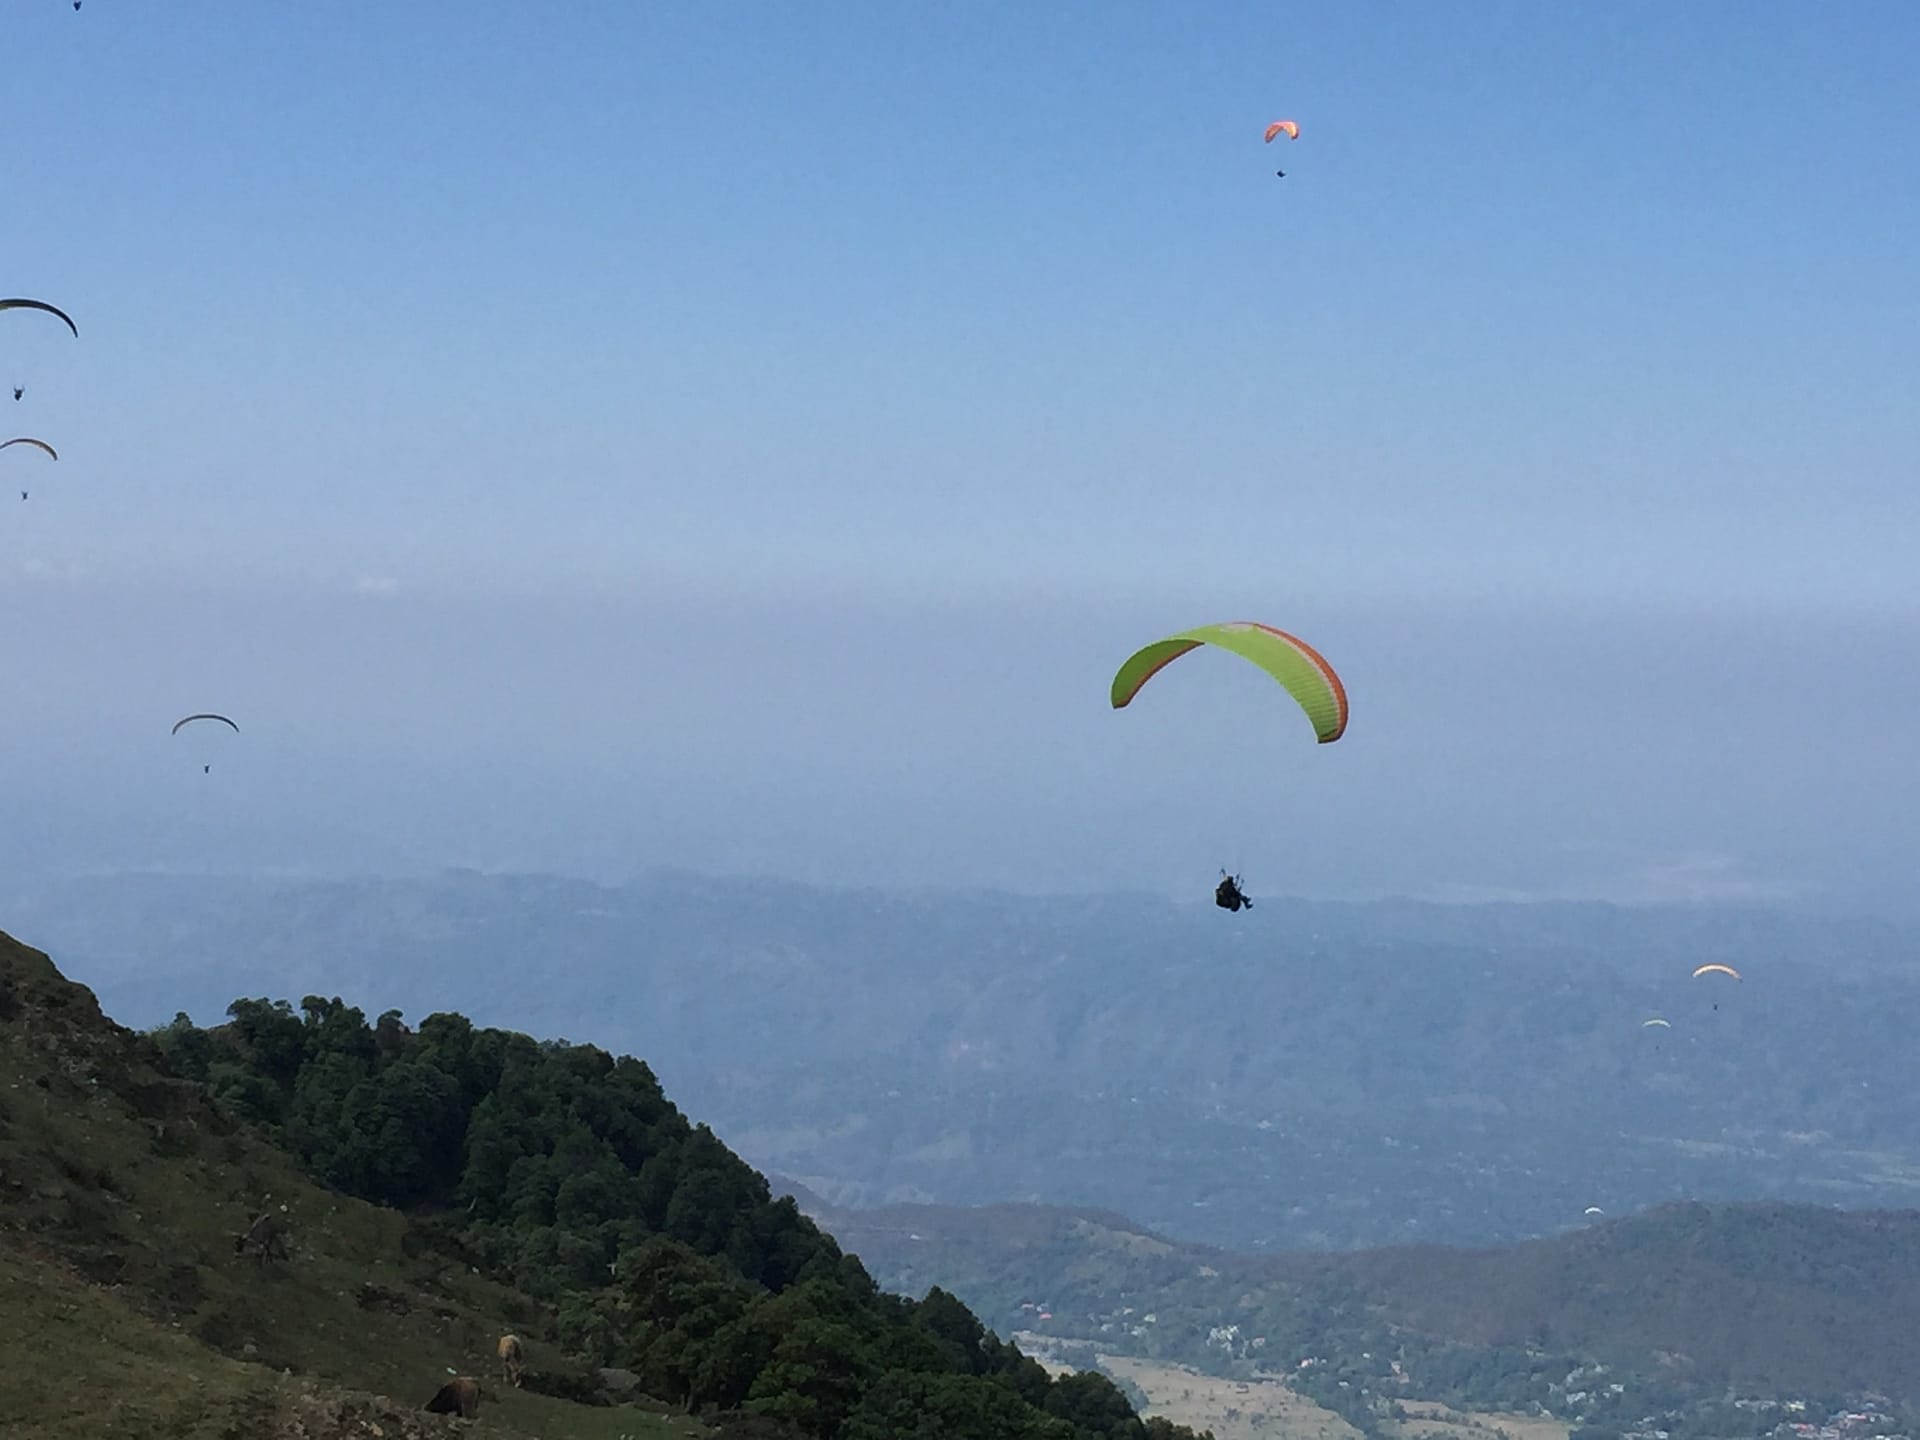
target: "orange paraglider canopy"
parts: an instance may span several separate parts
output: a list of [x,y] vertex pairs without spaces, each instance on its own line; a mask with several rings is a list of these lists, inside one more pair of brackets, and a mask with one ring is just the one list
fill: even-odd
[[1299,125],[1293,120],[1279,120],[1270,124],[1266,129],[1264,135],[1265,142],[1270,143],[1279,135],[1283,133],[1287,135],[1289,139],[1297,140],[1299,136]]

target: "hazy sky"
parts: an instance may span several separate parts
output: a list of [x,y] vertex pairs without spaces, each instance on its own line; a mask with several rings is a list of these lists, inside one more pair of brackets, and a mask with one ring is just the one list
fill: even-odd
[[[1920,263],[1920,9],[1899,3],[1291,4],[642,5],[626,0],[335,0],[328,5],[10,0],[2,20],[0,293],[50,298],[76,316],[79,342],[44,316],[0,315],[4,426],[54,442],[62,461],[7,450],[0,524],[0,796],[8,867],[528,865],[618,874],[660,860],[836,880],[1189,890],[1232,862],[1258,887],[1327,895],[1785,895],[1904,906],[1920,841]],[[1193,656],[1117,716],[1106,683],[1130,648],[1171,629],[1246,615],[1298,630],[1342,670],[1354,700],[1349,736],[1324,749],[1272,685],[1224,656]],[[166,735],[179,713],[227,711],[244,733]],[[1259,143],[1277,116],[1301,122],[1299,142]]]

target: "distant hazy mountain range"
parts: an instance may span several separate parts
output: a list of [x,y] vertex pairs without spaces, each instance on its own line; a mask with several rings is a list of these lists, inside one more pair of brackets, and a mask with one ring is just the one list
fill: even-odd
[[[339,994],[371,1012],[454,1004],[477,1020],[641,1054],[675,1096],[753,1163],[799,1178],[829,1203],[1035,1201],[1108,1208],[1167,1234],[1242,1248],[1341,1248],[1415,1240],[1493,1244],[1579,1225],[1588,1206],[1616,1215],[1674,1199],[1768,1198],[1872,1206],[1920,1204],[1920,942],[1887,924],[1712,906],[1338,904],[1263,897],[1243,915],[1122,895],[1050,901],[991,894],[901,895],[658,873],[617,888],[562,878],[458,872],[428,879],[309,882],[132,874],[74,881],[9,899],[8,924],[37,939],[122,1022],[154,1025],[184,1004],[206,1022],[237,995]],[[1689,977],[1707,961],[1734,964],[1746,978]]]
[[[774,1189],[795,1189],[804,1210],[860,1256],[881,1284],[917,1294],[936,1284],[959,1296],[990,1325],[1119,1354],[1171,1358],[1230,1373],[1236,1360],[1310,1384],[1320,1377],[1300,1361],[1350,1365],[1358,1383],[1406,1384],[1413,1395],[1506,1388],[1513,1409],[1535,1398],[1559,1415],[1587,1414],[1614,1434],[1633,1431],[1652,1394],[1722,1390],[1809,1399],[1870,1390],[1920,1401],[1920,1358],[1909,1340],[1920,1320],[1920,1212],[1854,1212],[1776,1204],[1671,1204],[1627,1219],[1598,1219],[1572,1233],[1496,1249],[1402,1246],[1352,1253],[1242,1255],[1168,1240],[1109,1213],[1038,1206],[838,1208],[776,1176]],[[1540,1365],[1545,1354],[1609,1362],[1625,1392],[1614,1396],[1590,1369],[1585,1394],[1565,1363]],[[1519,1380],[1531,1370],[1548,1382],[1538,1395]]]

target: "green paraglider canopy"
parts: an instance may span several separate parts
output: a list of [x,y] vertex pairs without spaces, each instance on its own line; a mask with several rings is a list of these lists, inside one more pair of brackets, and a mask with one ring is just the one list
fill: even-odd
[[1344,686],[1330,664],[1307,643],[1290,634],[1258,622],[1236,621],[1198,627],[1149,644],[1130,656],[1115,675],[1111,689],[1112,708],[1124,708],[1156,673],[1178,658],[1205,643],[1247,658],[1273,677],[1291,694],[1310,720],[1320,743],[1330,743],[1342,737],[1348,721],[1348,703]]

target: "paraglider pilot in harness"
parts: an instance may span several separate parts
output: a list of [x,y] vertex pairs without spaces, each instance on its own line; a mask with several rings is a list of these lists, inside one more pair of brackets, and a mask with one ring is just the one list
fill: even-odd
[[1239,878],[1228,874],[1223,870],[1221,880],[1215,891],[1215,902],[1218,907],[1237,912],[1243,908],[1251,909],[1253,903],[1245,896],[1240,887]]

